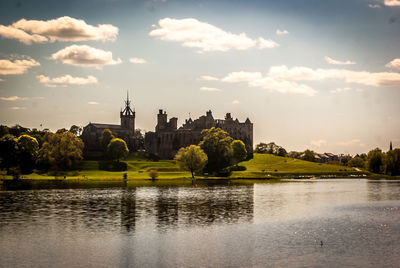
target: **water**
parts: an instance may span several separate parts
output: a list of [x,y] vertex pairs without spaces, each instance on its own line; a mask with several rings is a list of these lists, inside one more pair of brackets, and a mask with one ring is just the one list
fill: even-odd
[[84,189],[67,189],[0,191],[0,267],[255,267],[341,267],[345,266],[362,267],[400,267],[400,181],[349,180],[327,180],[295,181],[276,183],[238,184],[202,184],[197,187],[187,186],[127,187]]

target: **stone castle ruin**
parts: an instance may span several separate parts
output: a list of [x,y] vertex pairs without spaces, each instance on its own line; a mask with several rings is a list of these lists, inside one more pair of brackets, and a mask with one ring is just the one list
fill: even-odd
[[227,113],[224,120],[218,119],[214,119],[211,110],[206,112],[206,114],[194,120],[190,118],[185,120],[185,122],[181,127],[177,128],[177,122],[178,118],[172,117],[168,122],[167,113],[160,109],[157,118],[157,124],[155,128],[155,132],[147,132],[145,136],[145,141],[146,151],[157,155],[162,158],[173,158],[179,149],[193,144],[198,144],[202,138],[201,131],[204,129],[208,129],[213,127],[220,128],[229,133],[232,138],[243,141],[249,154],[253,154],[253,125],[247,117],[246,122],[241,122],[237,119],[232,118],[230,113]]
[[[193,120],[190,118],[185,120],[185,123],[180,127],[177,126],[178,118],[173,117],[168,120],[168,116],[166,112],[161,109],[157,115],[157,124],[154,132],[149,132],[145,133],[145,150],[164,159],[169,159],[173,158],[179,149],[193,144],[197,144],[202,140],[201,130],[208,129],[213,127],[220,128],[229,133],[232,138],[243,141],[249,154],[253,154],[253,125],[248,118],[243,122],[232,118],[230,113],[226,114],[225,119],[214,119],[211,110],[206,112],[206,115],[201,116],[197,119]],[[136,151],[144,148],[140,148],[138,137],[135,134],[135,112],[131,107],[131,102],[128,95],[125,103],[125,107],[120,113],[120,125],[112,124],[89,123],[83,130],[81,137],[85,144],[85,151],[101,151],[100,140],[102,133],[105,129],[109,129],[119,138],[123,139],[127,144],[130,151]]]

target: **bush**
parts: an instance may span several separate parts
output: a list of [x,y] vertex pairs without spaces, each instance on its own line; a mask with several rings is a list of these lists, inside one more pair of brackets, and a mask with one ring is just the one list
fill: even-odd
[[155,180],[159,175],[158,171],[154,169],[152,169],[148,171],[148,175],[150,176],[152,180]]
[[230,167],[230,171],[245,171],[246,169],[246,167],[245,166],[241,166],[235,165]]
[[128,166],[127,167],[127,163],[123,162],[115,161],[99,161],[99,168],[100,170],[111,171],[126,171]]

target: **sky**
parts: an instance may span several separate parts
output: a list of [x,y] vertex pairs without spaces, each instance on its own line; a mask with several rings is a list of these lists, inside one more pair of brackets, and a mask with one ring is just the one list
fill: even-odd
[[136,127],[146,131],[154,131],[158,109],[165,109],[170,117],[178,117],[179,126],[190,116],[195,119],[212,109],[214,118],[223,119],[227,111],[242,122],[248,117],[254,124],[254,144],[273,141],[287,150],[344,153],[354,154],[366,152],[377,147],[387,151],[391,140],[394,147],[400,147],[400,0],[303,0],[269,1],[234,0],[228,1],[158,0],[138,1],[116,0],[54,1],[24,0],[14,1],[2,0],[0,4],[0,124],[11,126],[17,124],[31,128],[55,130],[73,125],[86,126],[89,122],[119,124],[119,113],[128,90],[136,112]]

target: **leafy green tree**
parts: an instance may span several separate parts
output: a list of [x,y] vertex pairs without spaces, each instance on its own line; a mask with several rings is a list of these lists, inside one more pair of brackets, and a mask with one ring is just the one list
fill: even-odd
[[17,140],[19,151],[19,162],[21,170],[22,173],[27,174],[32,172],[35,165],[36,159],[38,152],[39,148],[39,144],[36,138],[32,137],[28,135],[25,134],[20,136]]
[[81,160],[83,159],[82,152],[84,145],[81,139],[77,137],[72,133],[68,131],[58,133],[47,133],[44,138],[45,141],[39,151],[38,156],[38,162],[42,168],[49,168],[54,171],[74,169],[77,168]]
[[377,148],[375,149],[370,151],[367,155],[367,169],[372,172],[375,173],[383,173],[384,169],[384,154],[383,154],[381,149]]
[[308,161],[315,162],[315,159],[314,152],[308,149],[306,150],[305,150],[301,158],[303,160]]
[[152,180],[155,180],[159,175],[158,171],[156,169],[152,169],[148,171],[148,175],[150,176]]
[[240,162],[246,159],[247,155],[247,151],[243,142],[244,141],[239,140],[235,140],[231,143],[232,151],[232,159],[234,164],[236,165]]
[[201,146],[194,145],[190,145],[190,146],[183,148],[181,148],[175,156],[175,160],[178,165],[181,169],[190,171],[192,176],[192,179],[194,179],[194,172],[199,171],[200,171],[204,168],[207,163],[208,158],[204,151],[199,147]]
[[8,134],[9,134],[9,129],[8,127],[4,125],[0,125],[0,137],[2,137]]
[[352,159],[348,161],[347,165],[351,167],[361,168],[365,168],[365,161],[360,157],[356,157],[352,158]]
[[386,164],[386,173],[389,175],[395,176],[400,175],[400,148],[399,150],[398,148],[393,150],[393,149],[388,152],[387,151]]
[[106,151],[108,146],[111,141],[112,140],[116,138],[113,134],[110,129],[104,129],[102,133],[102,135],[100,139],[101,147]]
[[75,136],[79,136],[82,130],[82,127],[80,127],[76,125],[73,125],[71,126],[69,131],[75,135]]
[[256,153],[267,154],[272,154],[280,156],[285,156],[287,155],[287,151],[282,147],[278,145],[277,145],[273,142],[269,142],[271,143],[261,143],[256,145],[255,151]]
[[229,166],[231,161],[231,144],[233,140],[228,133],[219,128],[212,127],[211,129],[206,129],[202,131],[203,138],[199,145],[206,154],[208,158],[208,162],[206,166],[206,170],[210,172],[218,172],[225,168]]
[[124,140],[117,138],[115,138],[111,140],[107,147],[107,154],[110,159],[115,160],[118,162],[121,158],[123,158],[127,156],[129,152],[126,142]]
[[6,168],[8,174],[10,170],[10,168],[18,166],[18,157],[19,159],[18,151],[19,151],[17,139],[12,135],[8,134],[0,138],[0,148],[1,168]]

